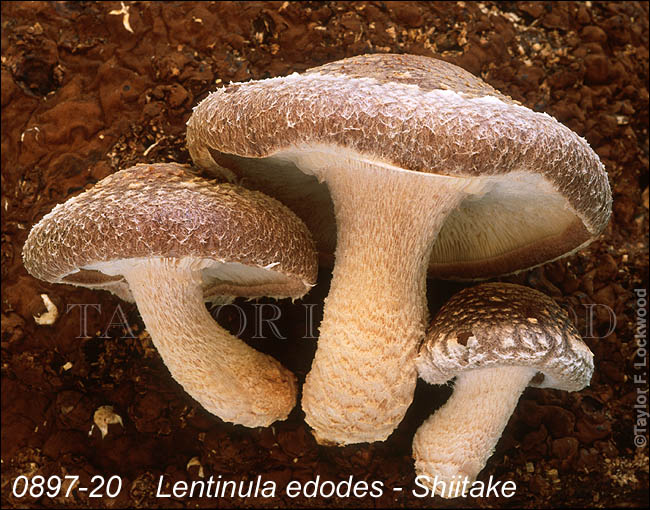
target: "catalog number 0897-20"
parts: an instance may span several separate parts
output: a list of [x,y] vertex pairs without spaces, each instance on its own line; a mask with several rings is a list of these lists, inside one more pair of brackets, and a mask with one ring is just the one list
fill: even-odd
[[64,497],[70,497],[71,493],[74,488],[81,492],[88,492],[88,497],[93,497],[97,498],[107,496],[113,498],[118,496],[122,487],[122,481],[120,477],[115,474],[107,479],[100,475],[96,475],[91,478],[90,483],[91,487],[78,486],[79,476],[75,475],[67,475],[63,477],[55,475],[47,477],[40,475],[36,475],[32,477],[28,477],[24,475],[20,475],[14,480],[12,491],[14,497],[19,498],[27,496],[34,498],[38,498],[45,496],[51,498],[55,498],[61,495]]

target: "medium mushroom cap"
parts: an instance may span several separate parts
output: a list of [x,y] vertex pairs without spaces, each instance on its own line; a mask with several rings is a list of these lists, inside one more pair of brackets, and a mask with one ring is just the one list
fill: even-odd
[[297,391],[295,376],[272,357],[254,350],[215,323],[205,306],[204,300],[220,297],[247,296],[301,297],[316,283],[317,257],[310,235],[304,224],[282,204],[260,193],[227,184],[219,184],[194,176],[187,167],[176,164],[151,164],[132,167],[105,178],[91,189],[56,207],[31,230],[23,250],[24,265],[31,274],[43,280],[109,290],[123,298],[135,302],[154,343],[171,374],[187,392],[209,411],[225,420],[248,426],[263,426],[286,417],[295,404]]
[[431,384],[442,384],[462,373],[488,368],[508,366],[529,367],[539,372],[531,381],[529,385],[544,388],[553,388],[568,391],[577,391],[588,385],[594,369],[592,353],[582,340],[579,333],[566,312],[550,298],[541,292],[519,285],[503,283],[487,283],[458,292],[441,309],[434,320],[420,351],[417,362],[419,376]]
[[562,256],[587,244],[603,230],[611,213],[611,192],[603,165],[586,141],[545,113],[533,112],[459,67],[437,59],[412,55],[381,54],[352,57],[284,77],[231,84],[211,94],[197,106],[188,122],[187,136],[189,152],[196,164],[231,177],[244,177],[247,185],[273,195],[297,213],[314,233],[320,253],[333,253],[336,235],[333,211],[326,188],[317,181],[328,180],[323,161],[367,160],[392,172],[410,171],[428,174],[443,181],[469,182],[476,188],[447,216],[430,254],[429,273],[436,276],[472,279],[522,270]]
[[201,259],[204,294],[206,298],[218,295],[254,297],[300,297],[312,287],[316,279],[315,253],[310,234],[300,220],[279,202],[260,193],[229,184],[218,184],[192,175],[189,167],[173,163],[138,165],[112,174],[87,191],[57,206],[32,228],[23,250],[24,267],[35,277],[53,283],[64,283],[109,290],[126,300],[133,301],[132,294],[119,269],[130,262],[153,257]]

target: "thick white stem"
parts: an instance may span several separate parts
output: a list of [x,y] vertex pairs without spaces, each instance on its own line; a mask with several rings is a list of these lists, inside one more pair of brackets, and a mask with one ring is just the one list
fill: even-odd
[[182,387],[207,410],[226,421],[251,427],[266,426],[277,420],[285,419],[296,403],[296,378],[275,359],[252,348],[220,327],[212,318],[205,306],[202,293],[200,272],[185,262],[180,262],[176,259],[154,259],[138,263],[124,273],[151,338],[171,374]]
[[513,412],[522,393],[536,373],[534,368],[506,366],[496,368],[474,369],[458,376],[451,396],[448,401],[420,426],[416,433],[413,443],[413,454],[417,474],[427,476],[431,486],[436,478],[445,483],[463,481],[466,476],[471,483],[483,468],[492,454],[497,443]]
[[335,268],[321,326],[317,352],[303,389],[302,405],[317,441],[328,444],[345,444],[383,440],[398,426],[412,400],[416,379],[415,359],[418,343],[423,338],[427,321],[426,286],[426,269],[432,245],[445,218],[464,195],[452,178],[442,182],[420,173],[390,170],[352,161],[345,171],[330,170],[326,176],[337,218],[337,242]]

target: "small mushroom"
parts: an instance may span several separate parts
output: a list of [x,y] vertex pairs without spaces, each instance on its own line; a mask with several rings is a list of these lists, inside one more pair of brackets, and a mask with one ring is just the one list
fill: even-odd
[[527,386],[577,391],[588,385],[593,371],[593,356],[565,311],[546,295],[527,287],[504,283],[488,283],[460,291],[445,304],[435,318],[417,359],[419,376],[431,384],[442,384],[456,377],[453,393],[447,402],[420,426],[414,438],[413,453],[417,473],[428,477],[428,482],[433,485],[435,478],[446,483],[466,478],[473,482],[490,457],[522,393]]
[[294,375],[273,358],[255,350],[223,329],[213,320],[204,303],[219,296],[272,297],[301,297],[314,285],[317,271],[317,257],[309,232],[296,216],[274,199],[230,184],[219,184],[193,176],[187,167],[176,164],[151,164],[132,167],[105,178],[89,190],[56,207],[32,228],[23,250],[24,266],[35,277],[54,283],[64,283],[109,290],[128,301],[135,301],[153,342],[172,375],[201,405],[224,420],[252,427],[266,425],[286,417],[296,403],[296,384]]
[[457,66],[433,58],[411,55],[378,54],[357,56],[284,77],[230,84],[212,93],[195,108],[187,127],[188,150],[195,164],[232,179],[245,178],[247,185],[276,197],[300,216],[315,236],[322,255],[330,254],[336,244],[335,265],[314,361],[304,384],[302,406],[318,442],[343,444],[383,440],[396,428],[412,400],[416,382],[415,357],[427,326],[426,270],[437,276],[471,279],[519,271],[560,257],[587,245],[605,228],[611,212],[611,193],[604,167],[586,141],[548,115],[528,109]]

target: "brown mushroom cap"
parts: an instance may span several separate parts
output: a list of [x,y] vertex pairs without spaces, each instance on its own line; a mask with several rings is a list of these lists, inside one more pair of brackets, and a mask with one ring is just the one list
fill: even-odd
[[488,283],[460,291],[444,305],[435,318],[420,351],[417,362],[419,376],[431,384],[441,384],[464,372],[492,367],[503,366],[532,367],[540,373],[529,382],[531,386],[577,391],[589,384],[594,367],[592,353],[583,342],[579,333],[566,312],[550,298],[541,292],[522,286],[504,283]]
[[173,377],[207,410],[227,421],[249,426],[265,426],[288,415],[295,404],[297,392],[295,376],[272,357],[257,351],[219,326],[207,311],[204,301],[214,296],[248,296],[301,297],[314,285],[317,271],[317,257],[310,235],[304,224],[283,205],[265,195],[228,184],[219,184],[194,176],[188,167],[172,163],[134,166],[105,178],[91,189],[56,207],[32,228],[23,250],[24,265],[31,274],[46,281],[106,289],[135,302],[153,342]]
[[385,439],[399,423],[411,401],[416,382],[415,355],[427,321],[425,285],[427,269],[435,275],[469,279],[517,271],[557,258],[588,243],[604,228],[611,211],[611,191],[601,162],[584,140],[546,114],[536,113],[516,103],[460,68],[432,58],[407,55],[365,55],[331,63],[300,74],[227,86],[213,93],[197,106],[188,122],[187,146],[195,163],[276,197],[302,218],[317,239],[319,251],[331,253],[336,244],[336,263],[320,329],[319,345],[303,388],[302,407],[319,442],[344,444]]
[[255,297],[298,297],[306,293],[316,281],[315,252],[310,234],[300,220],[279,202],[260,193],[229,184],[220,184],[192,175],[189,167],[173,163],[138,165],[112,174],[87,191],[57,206],[32,229],[23,250],[24,265],[32,275],[45,281],[108,289],[127,300],[133,301],[131,291],[119,272],[119,264],[125,261],[153,257],[205,259],[205,267],[202,271],[205,297],[220,295]]
[[[449,400],[417,429],[413,442],[413,454],[417,475],[426,475],[425,482],[431,488],[438,480],[446,483],[465,478],[472,481],[485,466],[510,418],[523,391],[528,385],[578,391],[589,383],[593,370],[593,356],[564,311],[554,301],[537,291],[517,285],[502,283],[490,283],[460,291],[440,310],[420,351],[417,364],[421,377],[431,383],[441,384],[456,376],[453,392]],[[453,497],[450,491],[442,497]]]
[[557,258],[586,245],[603,230],[611,213],[611,192],[603,165],[585,140],[547,114],[532,112],[457,66],[433,58],[410,55],[380,54],[353,57],[314,68],[302,74],[229,85],[212,93],[198,105],[188,123],[187,137],[190,154],[197,165],[231,176],[245,177],[248,185],[277,197],[305,221],[316,238],[320,252],[333,253],[335,239],[334,216],[325,188],[315,180],[300,173],[317,174],[319,180],[327,180],[304,154],[324,153],[332,160],[350,158],[370,161],[389,170],[421,172],[443,179],[482,179],[482,192],[468,197],[445,219],[430,256],[429,272],[439,277],[476,278],[522,270]]

